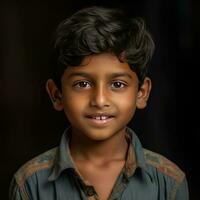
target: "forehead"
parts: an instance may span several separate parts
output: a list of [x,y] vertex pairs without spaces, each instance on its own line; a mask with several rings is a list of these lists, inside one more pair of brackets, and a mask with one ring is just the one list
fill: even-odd
[[64,73],[65,78],[70,78],[78,76],[91,76],[94,78],[116,76],[121,74],[123,76],[128,78],[133,78],[136,76],[134,71],[130,68],[129,64],[125,62],[120,62],[120,60],[115,56],[111,54],[107,53],[102,53],[104,54],[93,55],[85,57],[83,61],[80,66],[67,67]]

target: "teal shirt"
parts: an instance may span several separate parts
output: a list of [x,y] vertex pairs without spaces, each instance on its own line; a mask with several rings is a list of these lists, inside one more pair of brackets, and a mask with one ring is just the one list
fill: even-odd
[[[50,150],[40,155],[23,165],[15,174],[10,185],[9,196],[9,200],[86,200],[99,199],[98,195],[92,185],[86,185],[83,178],[76,169],[70,153],[69,145],[71,129],[67,128],[64,133],[61,140],[60,146]],[[119,175],[110,195],[108,200],[189,200],[189,197],[187,183],[185,175],[176,165],[163,156],[145,149],[142,146],[138,138],[131,128],[127,127],[126,132],[127,133],[126,137],[129,144],[125,163],[124,167]]]

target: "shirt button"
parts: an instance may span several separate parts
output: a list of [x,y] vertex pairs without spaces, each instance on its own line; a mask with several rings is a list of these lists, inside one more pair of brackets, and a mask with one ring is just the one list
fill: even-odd
[[86,195],[89,196],[93,196],[95,193],[94,188],[91,186],[87,186],[86,189]]

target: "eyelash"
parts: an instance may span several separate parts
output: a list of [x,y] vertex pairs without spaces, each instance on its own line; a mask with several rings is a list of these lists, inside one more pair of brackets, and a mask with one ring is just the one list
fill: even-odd
[[[76,82],[73,86],[73,87],[77,88],[89,88],[87,87],[81,87],[80,84],[80,83],[84,83],[91,84],[87,81],[78,81],[80,82]],[[127,85],[127,84],[124,83],[120,81],[115,81],[111,84],[117,83],[121,83],[120,84],[124,86],[122,87],[114,87],[114,89],[122,89],[128,86]]]

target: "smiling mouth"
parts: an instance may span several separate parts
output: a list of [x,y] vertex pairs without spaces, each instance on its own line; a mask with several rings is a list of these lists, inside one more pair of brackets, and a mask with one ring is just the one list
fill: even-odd
[[112,116],[87,116],[87,117],[92,124],[97,125],[105,125],[109,123],[109,122],[113,120],[114,117]]
[[92,117],[88,116],[88,118],[90,118],[98,120],[108,120],[106,119],[113,117],[111,116],[90,116]]

